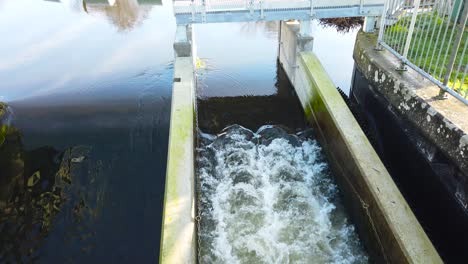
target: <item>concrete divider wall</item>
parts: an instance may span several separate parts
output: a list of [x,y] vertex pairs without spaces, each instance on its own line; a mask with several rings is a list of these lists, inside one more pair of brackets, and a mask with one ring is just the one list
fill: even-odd
[[175,49],[174,76],[172,99],[169,143],[163,217],[159,263],[177,264],[196,263],[196,240],[195,207],[194,153],[195,103],[195,83],[192,44],[192,34],[189,26],[179,26],[176,35]]
[[[318,139],[323,146],[343,195],[345,204],[372,259],[377,263],[442,263],[441,259],[382,163],[317,58],[312,52],[308,51],[295,51],[302,40],[298,33],[297,24],[281,22],[279,58],[293,85],[304,109],[306,116],[317,131]],[[297,58],[290,58],[291,54]]]

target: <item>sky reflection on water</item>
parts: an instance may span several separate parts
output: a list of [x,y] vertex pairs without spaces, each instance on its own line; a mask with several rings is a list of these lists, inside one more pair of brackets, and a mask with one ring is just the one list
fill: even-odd
[[[86,150],[84,168],[76,171],[70,185],[60,186],[64,200],[51,228],[34,243],[23,237],[12,236],[19,240],[9,242],[26,247],[16,251],[24,262],[31,260],[41,263],[86,262],[156,262],[159,252],[161,218],[167,150],[173,67],[173,41],[176,27],[170,0],[156,1],[116,0],[114,6],[108,6],[104,0],[88,0],[85,5],[79,0],[50,1],[38,0],[0,0],[0,34],[2,41],[0,48],[0,99],[10,104],[13,112],[12,124],[20,137],[15,143],[24,158],[24,168],[19,181],[28,179],[37,170],[46,170],[51,178],[68,154]],[[284,77],[278,81],[276,60],[277,46],[277,23],[273,22],[235,24],[195,25],[195,32],[199,55],[207,64],[202,80],[201,96],[269,96],[278,93],[277,82],[285,82]],[[316,25],[315,49],[335,83],[346,90],[350,83],[352,70],[352,49],[356,32],[344,35],[337,34],[334,29],[324,29]],[[33,158],[46,149],[49,154],[46,168]],[[87,208],[86,214],[77,217],[76,208]],[[0,232],[5,232],[4,226],[0,224]]]

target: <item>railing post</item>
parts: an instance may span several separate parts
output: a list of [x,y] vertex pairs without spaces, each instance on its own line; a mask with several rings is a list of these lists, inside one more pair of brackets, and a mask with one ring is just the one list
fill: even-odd
[[191,4],[192,18],[192,22],[196,21],[195,20],[195,15],[196,9],[195,5],[194,0],[191,0]]
[[421,0],[415,0],[414,3],[413,13],[412,16],[410,26],[407,37],[406,42],[404,47],[403,56],[403,60],[401,65],[399,69],[397,70],[406,70],[405,60],[407,59],[408,52],[410,47],[416,21],[417,16],[419,11],[420,1]]
[[380,18],[380,25],[379,29],[378,38],[375,49],[378,50],[383,50],[381,44],[382,40],[383,42],[383,37],[385,32],[385,28],[387,21],[387,15],[389,7],[389,2],[392,0],[386,0],[384,4],[384,6],[382,14]]
[[263,19],[264,19],[264,13],[263,0],[260,0],[260,18]]
[[205,22],[206,20],[206,8],[207,10],[206,5],[206,0],[202,0],[202,4],[203,8],[202,13],[202,21]]
[[310,16],[311,18],[314,17],[314,9],[313,0],[310,0]]
[[[446,73],[444,77],[443,84],[445,87],[448,84],[455,62],[457,56],[458,50],[460,46],[468,17],[468,0],[464,0],[463,5],[463,11],[462,18],[458,24],[458,20],[454,22],[457,24],[456,28],[458,28],[457,36],[455,41],[452,47],[451,55],[450,56],[449,62],[446,69]],[[439,95],[438,97],[442,99],[447,97],[446,96],[446,91],[442,89],[439,91]],[[461,64],[463,59],[463,57],[460,62]],[[462,85],[464,80],[462,80],[461,79]]]

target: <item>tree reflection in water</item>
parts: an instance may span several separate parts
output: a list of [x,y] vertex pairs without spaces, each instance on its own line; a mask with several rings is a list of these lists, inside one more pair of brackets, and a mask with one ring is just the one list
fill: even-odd
[[[138,25],[147,18],[152,8],[152,5],[142,5],[136,0],[118,0],[110,1],[108,4],[107,1],[83,0],[82,3],[83,10],[87,13],[92,14],[105,15],[111,23],[117,27],[121,31],[125,31],[133,29],[134,27]],[[159,1],[152,1],[157,3],[161,1]]]
[[[51,229],[58,214],[62,212],[61,217],[70,218],[75,225],[69,236],[83,240],[93,236],[93,232],[87,229],[84,220],[95,217],[100,210],[98,203],[101,192],[89,191],[83,188],[97,179],[96,175],[102,166],[101,162],[91,162],[90,157],[92,149],[89,147],[81,146],[70,148],[62,153],[50,147],[41,147],[30,151],[26,151],[22,142],[22,136],[19,130],[3,121],[0,125],[1,129],[0,152],[0,245],[0,263],[20,263],[34,261],[37,250]],[[5,106],[0,103],[0,120],[4,120]],[[80,250],[84,251],[90,250],[93,245],[87,245]],[[92,206],[87,205],[93,200]]]

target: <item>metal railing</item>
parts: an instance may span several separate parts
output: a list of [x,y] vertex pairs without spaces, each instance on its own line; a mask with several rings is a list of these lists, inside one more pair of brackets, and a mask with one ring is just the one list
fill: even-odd
[[449,93],[464,103],[468,105],[468,78],[467,74],[468,68],[468,34],[466,27],[468,16],[468,0],[386,0],[384,11],[380,24],[380,28],[378,40],[378,48],[383,47],[387,49],[399,58],[402,63],[398,70],[404,70],[409,66],[426,77],[442,89],[438,96],[444,99],[445,93]]
[[382,6],[385,0],[305,0],[173,0],[175,14],[193,14],[194,16],[201,13],[216,12],[226,11],[227,12],[243,11],[258,12],[262,13],[267,10],[293,10],[297,9],[306,10],[310,10],[310,14],[312,17],[314,13],[314,9],[321,9],[343,7],[359,7],[363,15],[366,15],[370,8]]

